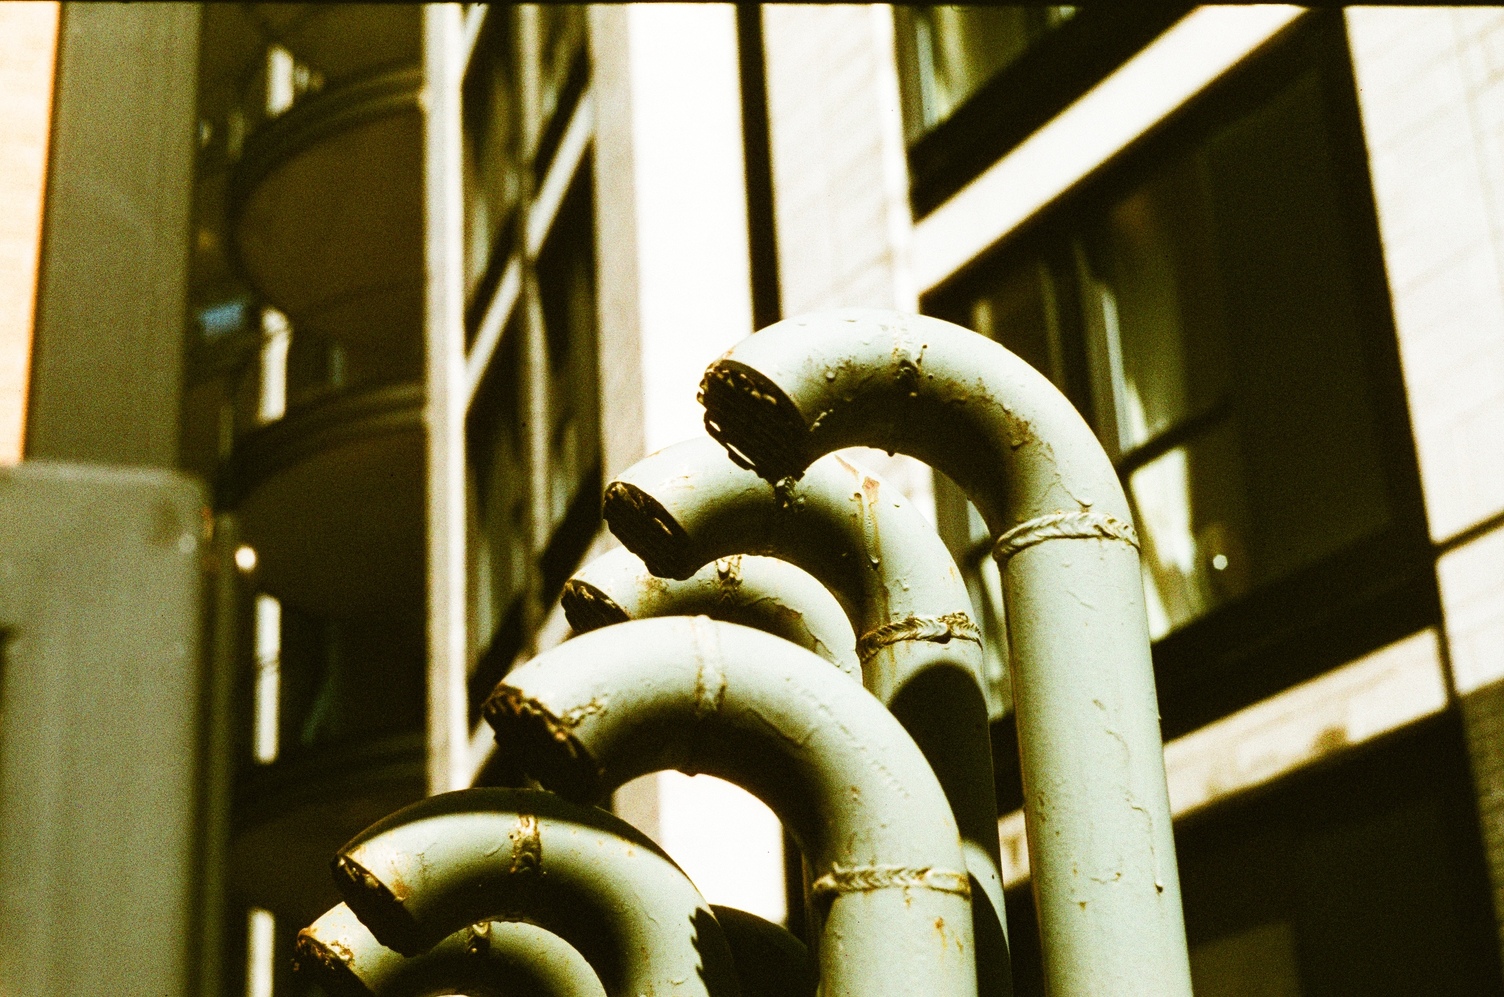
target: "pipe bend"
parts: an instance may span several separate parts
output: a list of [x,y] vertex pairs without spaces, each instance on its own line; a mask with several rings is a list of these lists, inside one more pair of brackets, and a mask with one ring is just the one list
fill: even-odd
[[996,544],[1009,623],[1010,665],[1024,779],[1026,824],[1049,994],[1190,996],[1190,978],[1140,570],[1130,508],[1114,468],[1084,420],[1046,379],[1002,346],[961,327],[933,318],[872,309],[840,309],[784,320],[740,342],[709,368],[700,388],[707,429],[737,461],[781,489],[833,449],[861,444],[913,455],[949,475],[980,509]]
[[923,993],[968,995],[976,993],[969,888],[956,823],[933,774],[914,743],[879,702],[805,650],[759,631],[703,618],[638,620],[576,638],[520,666],[496,689],[483,708],[501,747],[544,785],[581,800],[597,799],[633,777],[667,768],[712,774],[749,789],[772,808],[799,843],[809,865],[816,899],[828,906],[818,946],[822,993],[834,997]]
[[946,659],[974,675],[980,692],[983,680],[981,643],[965,584],[948,551],[925,518],[902,493],[838,454],[815,459],[800,479],[770,491],[755,473],[738,467],[715,441],[699,436],[668,447],[630,466],[606,487],[602,511],[610,530],[656,574],[684,579],[715,559],[740,554],[772,555],[804,569],[830,589],[847,612],[858,641],[868,688],[886,702],[911,675],[893,649],[921,642],[945,645]]
[[342,847],[331,866],[343,899],[380,943],[406,956],[418,955],[472,924],[493,920],[531,921],[572,945],[588,961],[608,997],[632,997],[644,993],[737,997],[738,991],[730,951],[708,906],[677,866],[637,829],[602,811],[570,803],[550,793],[513,789],[470,789],[433,796],[387,816]]
[[638,556],[623,548],[614,548],[591,561],[566,582],[561,603],[567,619],[577,635],[630,619],[703,615],[758,629],[790,641],[821,656],[848,675],[860,678],[854,633],[842,609],[828,590],[802,569],[776,558],[737,554],[709,562],[684,581],[653,576]]
[[554,933],[527,922],[489,921],[461,929],[422,954],[406,957],[380,944],[346,904],[340,903],[298,934],[293,969],[313,980],[333,997],[438,997],[459,992],[474,997],[606,997],[595,971],[574,947]]
[[700,388],[707,430],[736,457],[770,482],[800,477],[821,453],[860,444],[912,455],[949,475],[972,498],[995,538],[1028,520],[1061,512],[1092,511],[1131,524],[1131,513],[1116,473],[1092,431],[1066,398],[1046,378],[1000,344],[954,324],[930,317],[877,309],[836,309],[783,320],[740,342],[708,368]]
[[968,868],[993,910],[975,925],[983,993],[1007,993],[1010,973],[981,634],[973,620],[968,592],[950,553],[928,522],[901,492],[837,453],[816,459],[797,482],[786,481],[773,491],[754,472],[738,467],[715,441],[701,436],[668,447],[628,467],[607,488],[602,512],[613,533],[650,566],[678,577],[714,559],[737,554],[769,554],[806,569],[838,595],[859,637],[858,647],[866,687],[892,711],[923,752],[941,783],[967,844]]
[[[293,969],[321,986],[332,997],[435,997],[461,992],[470,997],[605,997],[605,991],[591,966],[573,946],[546,929],[521,921],[489,921],[460,930],[420,955],[406,957],[382,945],[344,903],[335,906],[298,934]],[[711,908],[731,951],[743,997],[814,997],[817,974],[806,947],[785,929],[747,912],[712,904]]]

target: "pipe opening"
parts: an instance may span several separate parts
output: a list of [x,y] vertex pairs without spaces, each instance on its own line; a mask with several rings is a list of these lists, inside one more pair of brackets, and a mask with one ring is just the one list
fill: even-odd
[[414,956],[424,951],[438,940],[426,937],[394,891],[374,874],[347,855],[339,854],[331,861],[331,870],[338,890],[348,906],[382,944],[406,956]]
[[312,980],[332,997],[373,997],[372,993],[360,980],[350,968],[349,963],[351,955],[348,951],[331,947],[318,940],[305,928],[297,935],[292,964],[294,972]]
[[603,517],[613,535],[627,548],[641,559],[653,575],[681,580],[690,578],[700,566],[681,554],[691,546],[688,536],[680,525],[656,499],[641,489],[627,482],[613,481],[606,487],[603,499]]
[[738,361],[721,359],[708,368],[700,385],[699,399],[705,410],[704,423],[708,434],[726,448],[732,460],[772,483],[787,478],[799,480],[810,461],[805,444],[808,428],[805,418],[787,394],[764,375]]
[[626,621],[630,618],[624,609],[599,588],[578,578],[571,578],[565,584],[560,600],[566,619],[575,633],[584,633]]
[[522,770],[553,792],[574,802],[596,804],[601,796],[599,772],[595,762],[571,732],[572,723],[554,715],[519,689],[503,683],[498,685],[482,706],[482,716],[494,731],[499,753],[512,757]]

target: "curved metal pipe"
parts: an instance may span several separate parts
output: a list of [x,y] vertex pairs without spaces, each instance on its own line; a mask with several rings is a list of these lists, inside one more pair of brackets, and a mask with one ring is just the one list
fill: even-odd
[[501,747],[540,783],[574,799],[595,800],[636,776],[665,769],[713,774],[748,789],[773,809],[798,842],[814,878],[812,894],[827,910],[817,948],[824,997],[976,993],[968,881],[954,818],[925,759],[892,716],[856,684],[789,642],[751,629],[696,616],[633,621],[575,638],[523,664],[498,685],[482,709]]
[[487,788],[446,793],[411,804],[367,829],[340,850],[331,866],[344,901],[381,943],[408,957],[417,955],[470,925],[491,920],[529,920],[574,946],[591,966],[609,997],[635,997],[644,993],[735,997],[739,993],[729,948],[709,908],[679,868],[639,831],[609,814],[538,791]]
[[[298,934],[293,969],[311,978],[333,997],[431,997],[463,992],[468,997],[605,997],[605,992],[593,969],[572,945],[545,929],[526,922],[489,921],[460,930],[420,955],[406,957],[382,945],[343,902]],[[804,944],[780,926],[738,909],[710,906],[730,949],[743,997],[813,997],[818,976]]]
[[885,704],[919,745],[945,791],[965,843],[967,868],[989,903],[973,905],[979,990],[988,996],[1012,992],[982,648],[965,584],[948,550],[928,522],[903,494],[836,454],[814,461],[799,481],[786,483],[775,495],[755,473],[737,466],[714,440],[701,437],[670,446],[632,465],[606,487],[602,512],[612,531],[655,572],[681,578],[716,558],[739,553],[771,554],[807,570],[832,590],[847,610],[856,633],[865,686]]
[[576,634],[632,619],[703,615],[773,633],[821,656],[849,675],[860,678],[854,633],[839,603],[818,581],[792,564],[769,557],[734,555],[709,562],[685,580],[667,579],[651,574],[638,556],[623,548],[615,548],[592,560],[565,583],[561,603],[566,617]]
[[732,454],[780,489],[825,452],[858,444],[911,454],[944,472],[966,491],[992,530],[1003,578],[1033,880],[1050,994],[1190,995],[1190,979],[1141,579],[1131,512],[1113,466],[1081,416],[1045,378],[1004,348],[976,333],[940,320],[882,310],[842,309],[786,320],[745,339],[709,368],[701,387],[707,430]]
[[309,976],[333,997],[431,997],[459,993],[472,997],[605,997],[605,991],[592,967],[573,946],[548,930],[525,922],[489,921],[463,928],[423,953],[408,958],[380,944],[345,903],[332,908],[298,935],[294,960],[295,971]]

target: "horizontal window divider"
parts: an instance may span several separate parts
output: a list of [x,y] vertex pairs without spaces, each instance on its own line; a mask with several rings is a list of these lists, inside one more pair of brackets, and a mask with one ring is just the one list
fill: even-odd
[[[1435,627],[1428,627],[1310,680],[1290,688],[1166,743],[1165,759],[1172,814],[1176,822],[1219,803],[1336,756],[1448,709],[1451,699],[1441,656],[1440,635]],[[1030,874],[1022,810],[1000,816],[998,823],[1005,887],[1012,888],[1026,881]]]
[[557,152],[527,213],[526,232],[526,247],[529,258],[537,257],[556,217],[565,195],[578,170],[593,136],[594,123],[592,90],[587,89],[581,96],[575,107]]
[[514,256],[507,264],[502,277],[482,319],[475,342],[465,359],[465,410],[469,411],[478,388],[487,371],[518,300],[521,286],[521,261]]
[[1188,442],[1231,414],[1231,404],[1225,397],[1202,411],[1186,417],[1171,426],[1123,453],[1116,462],[1119,475],[1126,480],[1130,474],[1168,452]]
[[911,252],[914,277],[921,294],[935,288],[1124,149],[1305,13],[1305,8],[1281,5],[1197,8],[915,225]]

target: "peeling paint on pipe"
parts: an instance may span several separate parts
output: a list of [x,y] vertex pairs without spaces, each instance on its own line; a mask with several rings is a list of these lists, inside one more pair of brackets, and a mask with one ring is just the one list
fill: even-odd
[[437,997],[461,992],[469,997],[509,997],[518,993],[544,997],[605,997],[605,992],[594,970],[571,944],[537,925],[520,922],[489,921],[469,926],[447,937],[426,952],[409,958],[380,944],[346,904],[338,904],[298,934],[293,968],[321,986],[332,997]]
[[980,631],[970,618],[971,605],[965,584],[944,543],[903,494],[836,454],[817,459],[798,482],[788,482],[774,494],[755,473],[737,466],[713,440],[699,437],[668,447],[628,468],[605,488],[604,516],[612,531],[655,572],[681,578],[714,559],[740,553],[772,555],[800,566],[828,586],[845,608],[859,637],[857,647],[866,687],[893,712],[924,753],[946,793],[966,844],[967,868],[989,903],[974,905],[978,990],[989,997],[1012,993]]
[[1131,512],[1113,467],[1080,414],[1045,378],[1000,345],[949,322],[883,310],[841,309],[782,321],[741,342],[708,369],[701,387],[707,429],[733,457],[784,492],[822,453],[862,444],[912,455],[951,476],[978,507],[997,542],[1009,627],[1012,677],[1025,785],[1025,813],[1049,994],[1190,997],[1191,987],[1144,604]]
[[615,548],[594,559],[566,582],[560,604],[575,633],[583,633],[630,619],[702,615],[743,625],[779,636],[820,655],[850,676],[860,677],[855,635],[839,603],[815,578],[791,564],[769,557],[735,555],[714,560],[683,581],[652,575],[638,556],[623,548]]
[[483,709],[501,748],[544,786],[580,801],[597,800],[634,777],[665,769],[711,774],[748,789],[772,808],[800,846],[814,878],[814,894],[827,908],[819,941],[820,993],[826,997],[910,997],[917,993],[959,997],[976,993],[968,882],[955,821],[926,760],[890,713],[855,684],[806,650],[759,631],[706,618],[637,620],[578,637],[522,665],[498,685]]
[[[380,943],[406,956],[417,956],[470,925],[492,920],[527,920],[555,934],[575,948],[591,966],[608,997],[671,994],[681,997],[739,997],[730,950],[708,906],[685,876],[651,840],[613,815],[566,801],[546,792],[510,789],[468,789],[430,797],[388,816],[342,847],[331,866],[345,902]],[[600,663],[609,668],[609,651]]]

